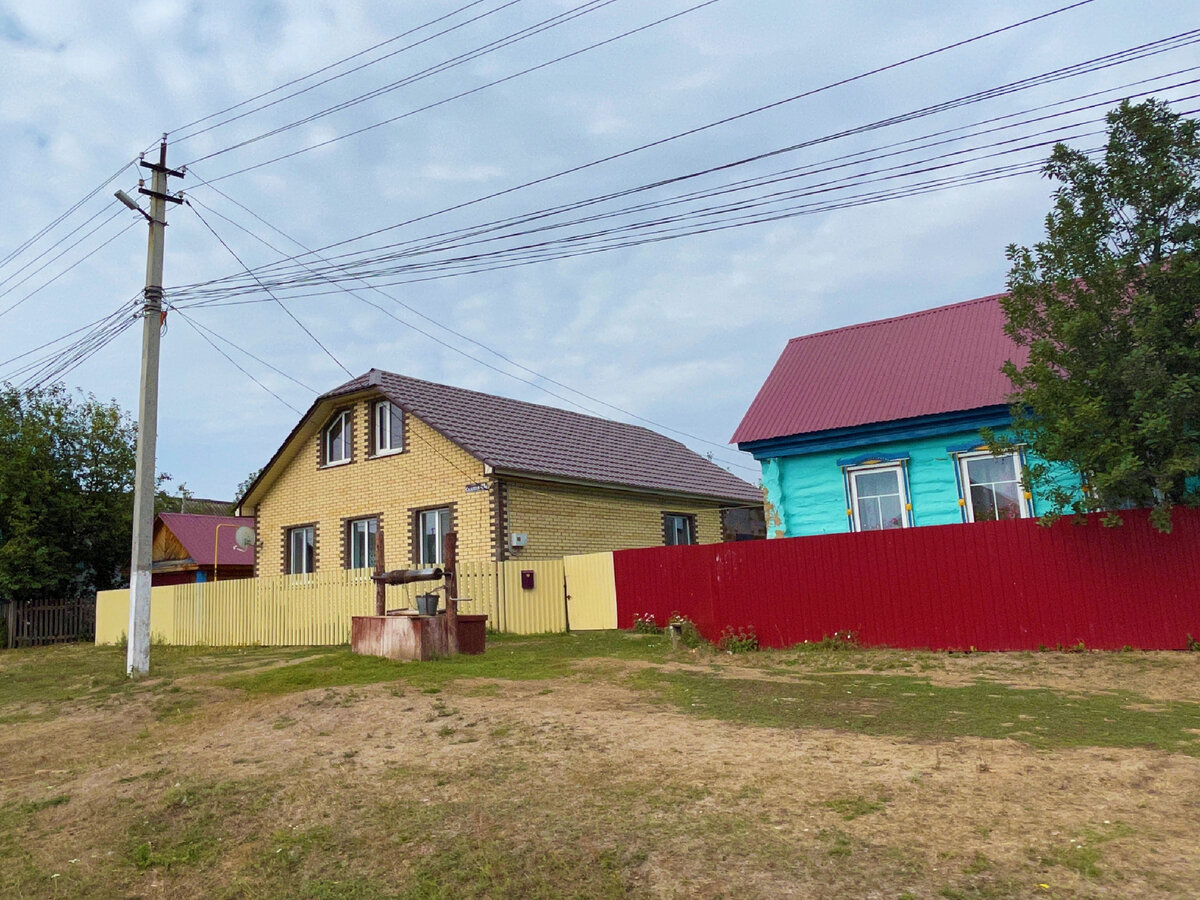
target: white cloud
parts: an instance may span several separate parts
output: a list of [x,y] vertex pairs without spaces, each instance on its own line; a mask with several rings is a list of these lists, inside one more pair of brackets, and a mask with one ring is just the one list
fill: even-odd
[[[1195,11],[1183,0],[1147,5],[1098,4],[748,118],[482,203],[478,198],[1046,10],[1034,0],[987,6],[940,1],[913,8],[873,3],[764,0],[754,4],[717,4],[617,44],[297,157],[218,182],[220,189],[308,246],[323,246],[403,221],[418,220],[373,238],[374,245],[414,240],[690,172],[1181,31]],[[656,421],[722,442],[729,436],[787,337],[989,293],[1003,286],[1005,243],[1037,240],[1050,186],[1034,177],[554,262],[388,287],[390,294],[540,372]],[[0,97],[6,214],[0,222],[0,257],[62,212],[157,136],[453,10],[454,1],[385,5],[354,0],[202,5],[182,0],[0,2],[0,43],[6,66]],[[421,70],[575,5],[567,0],[535,0],[187,141],[172,134],[169,160],[209,179],[413,110],[692,4],[685,0],[614,7],[261,143],[199,162],[198,158]],[[165,339],[161,466],[202,494],[223,495],[272,453],[297,418],[175,319]],[[378,366],[541,402],[563,402],[480,365],[342,294],[294,300],[293,310],[354,373]],[[56,335],[103,314],[141,287],[145,234],[139,226],[0,321],[0,360],[42,343],[49,310]],[[272,303],[195,310],[197,320],[321,391],[347,376]],[[240,268],[185,207],[169,212],[166,269],[169,286],[235,273]],[[134,407],[138,346],[133,330],[71,375],[70,381]],[[963,110],[954,124],[1008,112],[1178,66],[1171,56]],[[944,126],[932,119],[764,163],[755,175],[913,136]],[[175,185],[292,254],[297,247],[192,178]],[[275,255],[216,215],[200,211],[251,265]],[[301,410],[312,395],[248,358],[237,357],[259,380]],[[505,369],[498,359],[397,309],[450,344]],[[84,217],[111,206],[111,185],[80,209]]]

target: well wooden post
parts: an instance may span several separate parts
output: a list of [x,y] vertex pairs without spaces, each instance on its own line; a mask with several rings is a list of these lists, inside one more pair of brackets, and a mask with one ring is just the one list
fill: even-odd
[[[375,540],[375,556],[374,575],[381,576],[385,573],[384,556],[384,535],[382,527],[378,525]],[[378,578],[375,582],[375,615],[380,616],[386,615],[386,583]]]
[[451,531],[445,534],[443,545],[443,567],[445,575],[446,597],[446,610],[448,634],[448,651],[451,656],[459,654],[457,603],[457,580],[456,576],[457,562],[457,532]]

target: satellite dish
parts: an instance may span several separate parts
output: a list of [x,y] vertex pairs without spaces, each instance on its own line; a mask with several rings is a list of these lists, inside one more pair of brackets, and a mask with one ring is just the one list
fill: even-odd
[[248,526],[239,526],[235,533],[235,542],[240,550],[247,550],[254,544],[256,535],[254,529]]

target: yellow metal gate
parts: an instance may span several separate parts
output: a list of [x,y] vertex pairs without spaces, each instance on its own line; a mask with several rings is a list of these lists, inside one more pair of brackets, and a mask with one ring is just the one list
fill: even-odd
[[585,555],[565,557],[563,561],[566,581],[568,626],[572,630],[594,630],[615,629],[617,625],[617,615],[613,557],[611,551]]

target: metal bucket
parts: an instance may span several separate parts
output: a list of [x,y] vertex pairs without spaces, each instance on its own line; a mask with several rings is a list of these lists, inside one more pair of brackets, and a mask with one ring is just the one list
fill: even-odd
[[438,601],[439,599],[437,594],[423,594],[416,597],[418,615],[429,616],[436,615],[438,610]]

